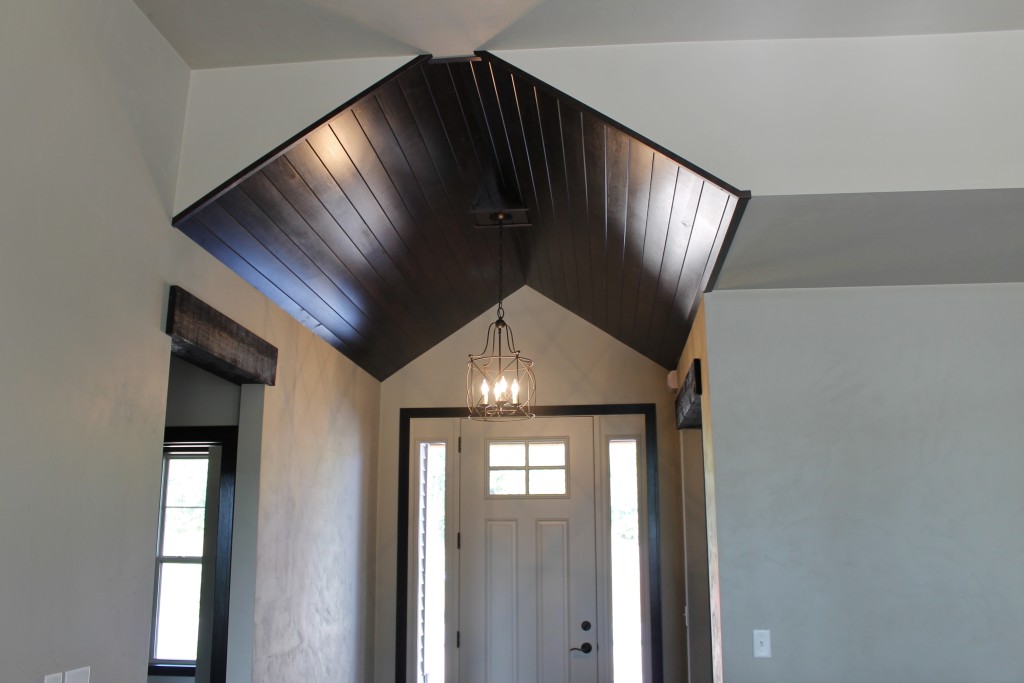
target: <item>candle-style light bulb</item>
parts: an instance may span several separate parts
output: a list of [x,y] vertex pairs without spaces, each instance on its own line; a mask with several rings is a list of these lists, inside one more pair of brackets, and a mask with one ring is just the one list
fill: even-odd
[[481,383],[480,387],[482,396],[481,402],[484,406],[489,403],[489,386],[485,378]]
[[512,404],[517,405],[519,404],[519,395],[520,389],[519,384],[517,379],[514,379],[511,388],[511,400]]
[[504,376],[501,376],[495,386],[495,402],[506,400],[506,393],[508,386],[507,382]]

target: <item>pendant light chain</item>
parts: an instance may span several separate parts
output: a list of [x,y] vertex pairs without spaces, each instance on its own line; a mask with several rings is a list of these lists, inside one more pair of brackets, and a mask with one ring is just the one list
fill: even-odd
[[498,228],[499,253],[498,256],[498,305],[497,312],[499,320],[503,319],[503,265],[504,261],[503,252],[503,219],[499,219]]

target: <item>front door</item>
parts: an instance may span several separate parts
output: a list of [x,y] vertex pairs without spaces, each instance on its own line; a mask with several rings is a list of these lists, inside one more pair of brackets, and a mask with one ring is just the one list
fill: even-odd
[[598,619],[598,584],[595,539],[595,488],[594,425],[592,417],[560,417],[508,423],[463,422],[460,495],[459,679],[465,683],[591,683],[599,680],[597,651],[603,632]]

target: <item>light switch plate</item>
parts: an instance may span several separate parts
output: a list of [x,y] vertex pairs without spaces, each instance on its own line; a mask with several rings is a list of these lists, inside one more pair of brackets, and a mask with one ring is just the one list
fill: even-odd
[[771,658],[771,649],[770,630],[753,630],[753,656],[756,658]]
[[57,673],[55,674],[49,674],[44,677],[44,683],[63,683],[63,673]]
[[65,672],[65,678],[64,683],[89,683],[90,677],[90,666],[81,668]]

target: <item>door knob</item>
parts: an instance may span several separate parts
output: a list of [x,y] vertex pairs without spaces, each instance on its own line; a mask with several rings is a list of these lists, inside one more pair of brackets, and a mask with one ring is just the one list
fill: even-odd
[[588,654],[592,652],[593,646],[588,642],[583,642],[580,647],[576,647],[570,648],[570,652],[574,651],[578,651],[584,654]]

